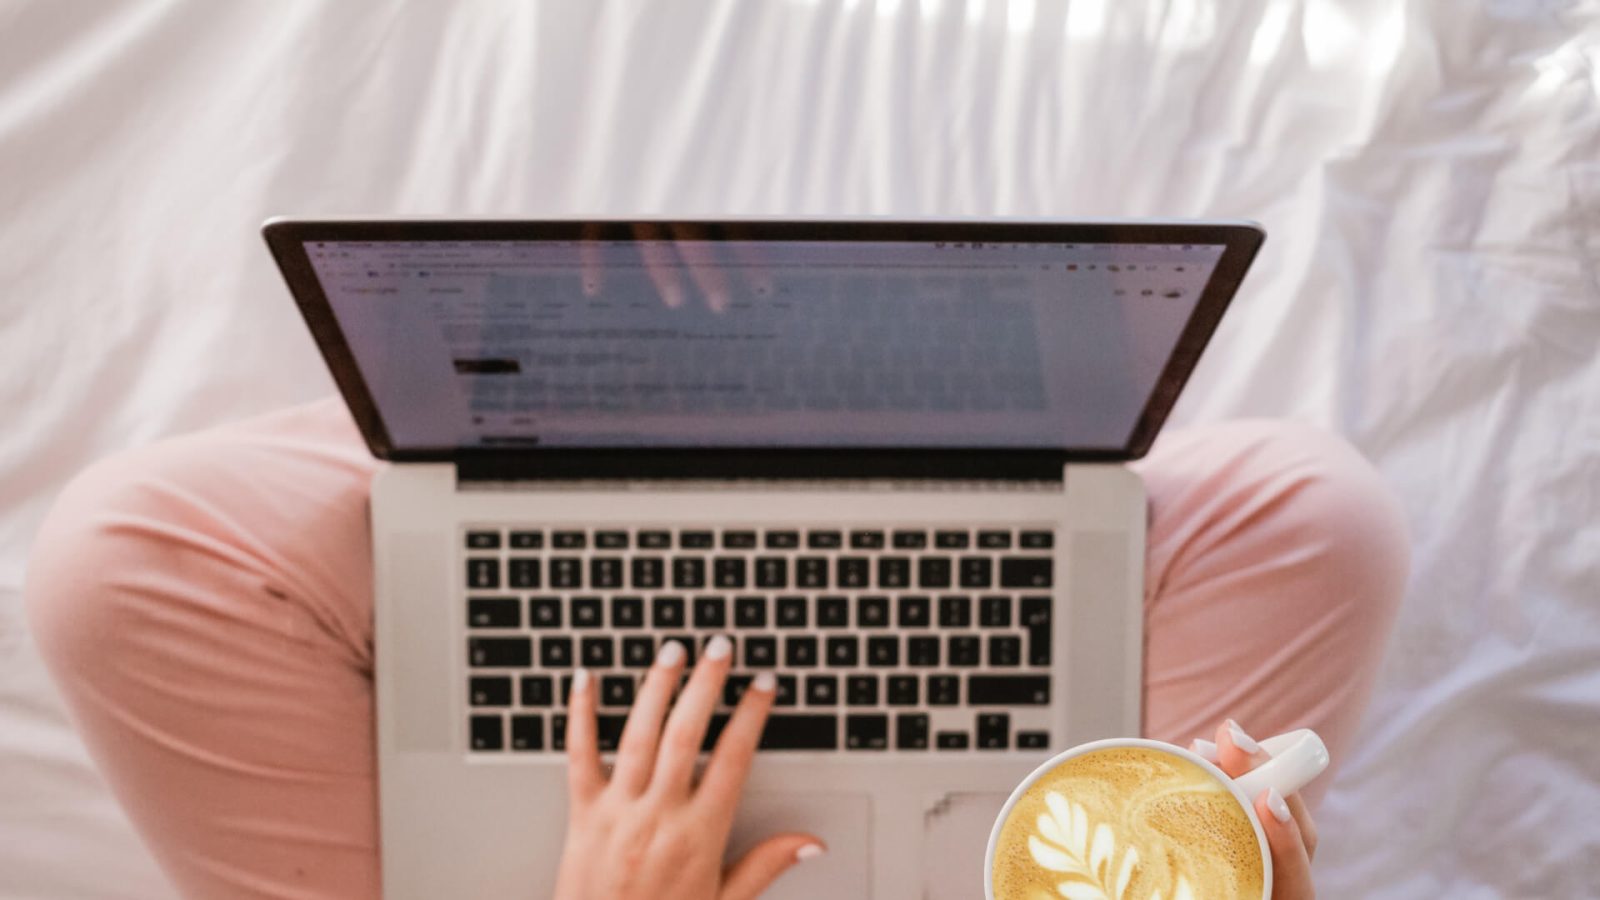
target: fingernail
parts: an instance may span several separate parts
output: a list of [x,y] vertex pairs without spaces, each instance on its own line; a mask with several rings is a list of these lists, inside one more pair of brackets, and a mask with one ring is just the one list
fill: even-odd
[[731,643],[726,636],[720,634],[713,637],[708,643],[705,650],[705,656],[709,659],[719,660],[728,657],[731,652]]
[[574,671],[571,689],[574,692],[582,691],[588,686],[590,678],[590,672],[585,668],[579,668]]
[[1226,724],[1233,744],[1239,749],[1249,754],[1254,754],[1260,750],[1260,745],[1252,738],[1232,719],[1227,719]]
[[685,655],[685,649],[680,641],[672,640],[663,643],[658,653],[657,664],[661,666],[675,666],[683,660]]
[[755,676],[751,685],[753,689],[767,692],[771,692],[775,691],[776,681],[775,676],[772,672],[764,671]]
[[796,852],[796,860],[802,862],[820,856],[825,852],[825,848],[818,844],[812,843],[801,846]]
[[1276,788],[1272,787],[1268,790],[1267,804],[1274,817],[1281,823],[1287,823],[1291,817],[1291,813],[1284,798]]
[[1202,739],[1195,739],[1190,746],[1190,750],[1208,761],[1215,763],[1219,761],[1217,747],[1214,742]]

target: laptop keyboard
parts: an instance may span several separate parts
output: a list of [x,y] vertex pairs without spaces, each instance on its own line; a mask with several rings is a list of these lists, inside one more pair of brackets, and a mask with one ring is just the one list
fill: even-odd
[[463,533],[469,747],[476,753],[550,753],[564,750],[566,696],[576,667],[588,667],[599,690],[599,737],[602,750],[614,750],[640,681],[664,640],[682,641],[692,664],[712,635],[725,634],[734,644],[733,666],[704,743],[709,750],[754,672],[775,672],[777,697],[761,741],[762,750],[953,752],[1048,748],[1054,531],[1038,528],[731,528],[723,529],[497,528],[472,526]]

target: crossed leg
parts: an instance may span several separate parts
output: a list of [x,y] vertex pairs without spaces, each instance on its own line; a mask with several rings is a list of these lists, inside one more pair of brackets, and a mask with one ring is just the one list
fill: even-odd
[[[211,897],[358,898],[378,895],[371,661],[371,583],[367,495],[375,464],[338,399],[330,399],[133,450],[94,465],[67,486],[35,540],[24,593],[34,633],[92,757],[157,860],[185,895]],[[1261,736],[1301,725],[1318,729],[1336,759],[1348,745],[1368,695],[1406,576],[1407,544],[1398,509],[1369,465],[1340,440],[1308,427],[1272,422],[1241,422],[1170,432],[1137,467],[1147,484],[1151,510],[1147,571],[1146,734],[1184,744],[1231,715]]]

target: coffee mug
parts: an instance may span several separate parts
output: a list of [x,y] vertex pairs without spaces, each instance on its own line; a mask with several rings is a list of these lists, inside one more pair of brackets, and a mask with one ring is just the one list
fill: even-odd
[[[1260,900],[1269,900],[1272,893],[1271,852],[1252,800],[1271,787],[1287,797],[1324,772],[1330,760],[1323,742],[1314,731],[1302,729],[1260,741],[1270,760],[1234,780],[1196,752],[1148,739],[1110,739],[1088,743],[1063,751],[1036,768],[1012,793],[995,820],[985,855],[984,886],[986,900],[1035,900],[1040,897],[1146,900],[1159,889],[1162,900],[1235,895],[1257,900],[1253,887],[1259,862]],[[1004,875],[1012,893],[997,895],[996,874]],[[1249,884],[1242,894],[1224,884]],[[1053,788],[1070,784],[1072,797]],[[1004,837],[1006,857],[996,861]],[[1014,809],[1019,820],[1007,831]]]

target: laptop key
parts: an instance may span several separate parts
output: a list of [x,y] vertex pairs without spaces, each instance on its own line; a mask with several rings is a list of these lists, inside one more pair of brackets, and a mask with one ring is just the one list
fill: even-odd
[[943,549],[963,549],[969,546],[969,535],[966,531],[940,530],[935,533],[934,546]]
[[879,678],[874,675],[853,675],[846,678],[846,704],[853,706],[876,706],[878,702],[879,688]]
[[985,557],[962,557],[958,565],[960,586],[964,588],[978,588],[982,589],[991,587],[993,582],[993,566],[992,559]]
[[714,545],[714,536],[712,532],[707,530],[686,530],[679,533],[679,547],[686,549],[711,549]]
[[916,635],[907,638],[907,665],[914,667],[931,667],[940,665],[940,641],[937,636],[927,635]]
[[519,550],[540,549],[544,546],[544,534],[540,531],[519,530],[510,532],[510,548]]
[[977,716],[976,739],[977,750],[1005,749],[1009,746],[1010,715],[1004,713],[981,713]]
[[867,628],[886,628],[889,624],[889,598],[882,596],[866,596],[858,598],[857,609],[857,621],[858,627]]
[[530,638],[516,638],[469,638],[468,645],[470,665],[474,667],[510,667],[525,668],[532,664],[532,644]]
[[514,588],[537,588],[541,586],[540,581],[541,567],[539,558],[512,557],[508,562],[508,577],[510,586]]
[[556,597],[534,597],[529,600],[529,622],[531,628],[559,628],[562,624],[562,607],[560,599]]
[[888,749],[888,716],[880,714],[847,715],[847,748],[852,749],[879,750]]
[[868,586],[870,570],[870,561],[865,557],[839,557],[836,562],[836,581],[838,586],[842,588],[860,588]]
[[928,704],[936,706],[952,706],[959,703],[960,683],[958,677],[953,675],[929,675],[928,680]]
[[978,532],[976,546],[983,549],[1009,549],[1011,545],[1011,533],[1007,531],[983,530]]
[[653,598],[652,604],[652,626],[659,629],[684,627],[686,623],[685,612],[685,604],[683,598],[674,596],[661,596]]
[[722,696],[722,703],[728,707],[736,706],[745,691],[753,679],[753,676],[745,674],[730,674],[725,681]]
[[754,567],[754,578],[756,587],[771,589],[788,587],[788,574],[787,559],[782,557],[760,557],[755,560]]
[[836,676],[827,675],[821,676],[813,676],[806,677],[806,702],[807,706],[826,705],[835,705],[838,701],[838,681]]
[[902,628],[923,628],[928,627],[931,621],[930,614],[930,599],[925,596],[902,596],[897,599],[897,625]]
[[908,587],[910,583],[910,559],[903,557],[879,557],[878,564],[878,588],[901,588]]
[[731,714],[723,713],[714,713],[708,722],[706,731],[702,739],[701,751],[707,753],[713,750],[717,741],[731,718]]
[[683,647],[685,652],[684,669],[684,677],[687,678],[695,665],[696,653],[696,645],[693,637],[686,634],[665,635],[662,639],[662,645],[669,641],[675,641]]
[[466,562],[466,571],[467,587],[477,589],[496,589],[500,587],[500,561],[496,558],[469,558]]
[[807,627],[808,621],[806,598],[794,596],[781,596],[776,599],[776,625],[780,628],[800,628]]
[[469,700],[470,705],[490,707],[512,705],[512,679],[507,676],[491,676],[489,677],[474,677],[470,679]]
[[1049,744],[1049,735],[1047,731],[1019,731],[1016,735],[1016,745],[1018,749],[1047,749]]
[[582,570],[582,560],[576,557],[554,557],[549,560],[549,580],[551,588],[562,589],[581,588]]
[[727,589],[738,589],[746,586],[746,564],[743,557],[720,557],[713,562],[713,582],[716,587]]
[[1006,588],[1038,588],[1053,586],[1053,560],[1049,557],[1012,557],[1001,559],[1000,586]]
[[1019,546],[1024,549],[1051,549],[1054,544],[1052,531],[1030,530],[1021,532],[1019,540]]
[[1021,665],[1021,639],[1014,635],[991,635],[988,640],[989,648],[989,665],[997,667],[1015,667]]
[[595,668],[610,668],[614,663],[615,647],[613,638],[608,637],[586,637],[582,639],[580,644],[582,664],[586,667]]
[[487,550],[501,548],[501,534],[497,531],[469,531],[466,535],[465,545],[467,549]]
[[777,639],[769,636],[752,636],[744,639],[745,666],[753,668],[770,668],[777,665]]
[[948,658],[950,666],[974,667],[980,664],[981,643],[978,637],[973,635],[951,635],[948,639]]
[[552,678],[548,676],[523,676],[520,683],[521,697],[521,705],[527,707],[544,707],[551,706],[554,701],[554,684]]
[[520,602],[513,598],[468,598],[468,626],[474,628],[519,628],[521,624]]
[[671,533],[663,530],[639,531],[637,537],[638,547],[642,549],[666,549],[671,547]]
[[631,574],[631,586],[636,589],[656,589],[664,586],[664,560],[656,557],[634,557],[630,562]]
[[702,596],[694,598],[693,611],[694,627],[720,629],[727,626],[726,603],[725,598],[718,596]]
[[596,717],[596,734],[598,749],[602,752],[610,752],[617,750],[626,722],[626,715],[612,714],[601,714]]
[[504,749],[503,718],[498,715],[476,715],[471,717],[470,726],[471,749],[482,751],[496,751]]
[[678,588],[699,588],[705,586],[705,559],[696,557],[677,557],[672,560],[672,569],[673,587]]
[[628,547],[629,537],[626,531],[609,530],[605,531],[596,531],[594,536],[595,540],[595,546],[600,549],[624,549]]
[[827,637],[825,651],[827,663],[831,667],[854,668],[859,664],[859,639],[854,636]]
[[777,679],[774,702],[774,706],[793,706],[797,704],[798,694],[798,681],[796,676],[788,675],[780,675]]
[[760,749],[816,750],[838,750],[838,717],[833,714],[773,714],[768,717],[759,746]]
[[1046,676],[1031,676],[974,674],[967,676],[967,703],[971,706],[1021,706],[1048,705],[1050,701],[1050,678]]
[[840,596],[825,596],[817,598],[817,627],[834,628],[848,627],[849,611],[847,598]]
[[611,614],[611,623],[613,628],[626,629],[641,628],[644,624],[644,603],[643,598],[636,596],[618,596],[612,598],[610,602]]
[[796,667],[807,668],[816,666],[818,662],[818,653],[817,638],[809,636],[794,636],[785,639],[785,665],[792,668]]
[[557,549],[583,549],[587,543],[584,531],[563,530],[552,533],[552,546]]
[[767,603],[765,597],[756,596],[735,597],[734,604],[734,623],[737,628],[765,628],[767,624]]
[[623,562],[621,558],[615,557],[595,557],[590,560],[590,587],[598,589],[615,589],[623,586]]
[[799,547],[800,540],[798,531],[787,530],[766,531],[765,538],[765,546],[769,549],[794,549]]
[[630,676],[607,675],[601,678],[600,702],[603,706],[631,706],[634,701],[635,690],[634,679]]
[[722,547],[729,549],[754,549],[757,545],[757,536],[754,530],[729,530],[722,533]]
[[535,714],[528,714],[511,716],[511,750],[523,752],[543,750],[543,716]]
[[804,588],[828,588],[828,560],[823,557],[801,557],[796,560],[796,581],[798,586]]
[[654,640],[649,637],[625,637],[622,641],[622,666],[630,668],[647,668],[653,663],[655,652]]
[[887,704],[893,706],[914,706],[918,704],[920,694],[918,677],[914,675],[892,675],[888,677],[887,690]]
[[567,718],[565,714],[553,714],[550,721],[551,749],[555,751],[565,750],[565,735]]
[[940,731],[936,736],[937,748],[941,750],[966,750],[969,745],[969,737],[966,733],[958,732]]
[[898,549],[918,549],[925,548],[929,542],[926,531],[897,530],[893,533],[892,540],[893,546]]
[[918,561],[918,586],[925,588],[948,588],[952,582],[952,560],[948,557],[925,556]]
[[895,636],[875,636],[867,639],[867,665],[874,667],[893,667],[899,665],[899,638]]
[[540,642],[540,664],[546,668],[567,668],[573,665],[573,640],[568,637],[543,637]]
[[1020,623],[1028,635],[1028,665],[1033,666],[1047,666],[1051,664],[1051,598],[1047,596],[1026,596],[1021,598],[1019,606]]
[[878,549],[885,547],[885,533],[880,530],[852,530],[850,534],[850,546],[854,549]]
[[926,750],[929,745],[929,715],[922,713],[901,713],[896,716],[896,748],[903,750]]
[[813,530],[807,533],[807,545],[809,549],[836,549],[841,547],[843,542],[841,532],[836,530]]
[[992,628],[1007,628],[1011,626],[1012,613],[1011,608],[1011,598],[1007,596],[987,596],[979,598],[979,622],[981,626]]
[[939,597],[939,626],[947,628],[965,628],[971,626],[971,605],[969,597],[952,595]]
[[602,624],[602,603],[600,597],[574,597],[571,602],[571,614],[572,628],[599,628]]

